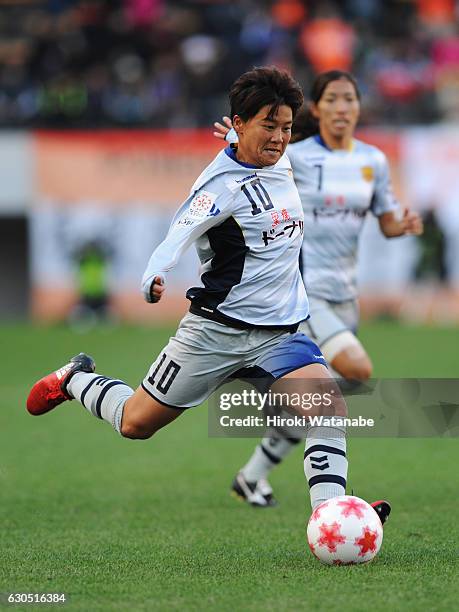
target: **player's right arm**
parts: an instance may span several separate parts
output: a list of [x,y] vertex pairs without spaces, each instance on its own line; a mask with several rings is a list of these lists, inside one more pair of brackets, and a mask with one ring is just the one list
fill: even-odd
[[212,182],[208,188],[198,190],[188,198],[176,214],[165,239],[155,250],[151,256],[142,279],[142,292],[145,300],[150,303],[154,303],[160,300],[164,291],[167,274],[176,264],[182,254],[197,238],[205,233],[212,227],[219,224],[231,215],[232,194],[225,188],[220,194],[212,192]]

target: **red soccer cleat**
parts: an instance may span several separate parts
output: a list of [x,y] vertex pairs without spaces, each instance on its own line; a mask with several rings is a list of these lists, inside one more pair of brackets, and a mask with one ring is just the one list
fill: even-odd
[[382,525],[386,522],[389,516],[391,511],[391,507],[390,503],[384,500],[380,500],[374,502],[370,504],[378,515],[381,521]]
[[44,414],[63,402],[67,400],[73,399],[67,391],[66,387],[72,375],[77,372],[82,372],[93,373],[95,370],[95,362],[91,357],[81,352],[80,354],[72,358],[70,362],[56,371],[49,374],[35,383],[31,390],[27,399],[27,409],[29,413],[36,416]]

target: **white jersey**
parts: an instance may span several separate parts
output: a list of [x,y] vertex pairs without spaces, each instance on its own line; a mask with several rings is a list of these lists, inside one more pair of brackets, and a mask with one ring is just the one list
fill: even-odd
[[295,182],[298,188],[305,216],[304,239],[301,261],[304,281],[309,294],[335,302],[353,299],[357,296],[356,275],[356,263],[358,239],[366,214],[370,211],[377,216],[396,210],[400,207],[392,192],[388,165],[385,155],[375,147],[354,139],[350,150],[332,150],[327,147],[319,135],[288,145],[287,152],[293,169]]
[[293,326],[308,317],[308,302],[298,264],[303,238],[303,211],[288,158],[284,155],[273,167],[257,168],[238,162],[232,148],[221,151],[195,182],[188,198],[177,212],[165,239],[152,254],[142,281],[144,297],[149,300],[150,287],[155,275],[164,278],[187,247],[194,242],[202,265],[201,274],[202,285],[188,290],[187,297],[191,302],[190,312],[231,325],[247,327],[284,327]]

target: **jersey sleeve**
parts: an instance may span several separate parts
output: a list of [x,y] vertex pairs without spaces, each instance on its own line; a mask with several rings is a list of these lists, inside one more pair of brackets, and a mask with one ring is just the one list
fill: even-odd
[[183,253],[197,238],[205,233],[212,227],[220,224],[232,214],[233,196],[229,190],[225,188],[219,193],[210,190],[212,187],[212,183],[209,188],[203,188],[190,195],[180,208],[175,215],[165,239],[155,250],[151,256],[143,276],[141,288],[146,301],[151,302],[150,290],[153,279],[159,275],[165,283],[168,271],[174,267]]
[[375,169],[375,183],[373,196],[371,204],[371,210],[375,216],[380,216],[388,212],[394,212],[400,209],[400,205],[393,192],[392,187],[388,162],[386,157],[381,151],[377,151],[378,155],[376,160]]
[[234,128],[231,128],[227,134],[226,133],[225,139],[229,144],[233,144],[238,143],[238,136]]

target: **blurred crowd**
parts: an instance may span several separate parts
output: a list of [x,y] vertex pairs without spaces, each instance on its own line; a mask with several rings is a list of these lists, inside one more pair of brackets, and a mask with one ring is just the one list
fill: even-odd
[[334,67],[352,71],[359,80],[363,96],[362,123],[407,124],[459,120],[459,3],[454,0],[187,0],[3,0],[0,4],[0,126],[5,127],[188,127],[207,126],[228,110],[227,94],[231,81],[253,65],[273,64],[289,69],[303,84],[306,94],[314,74]]

